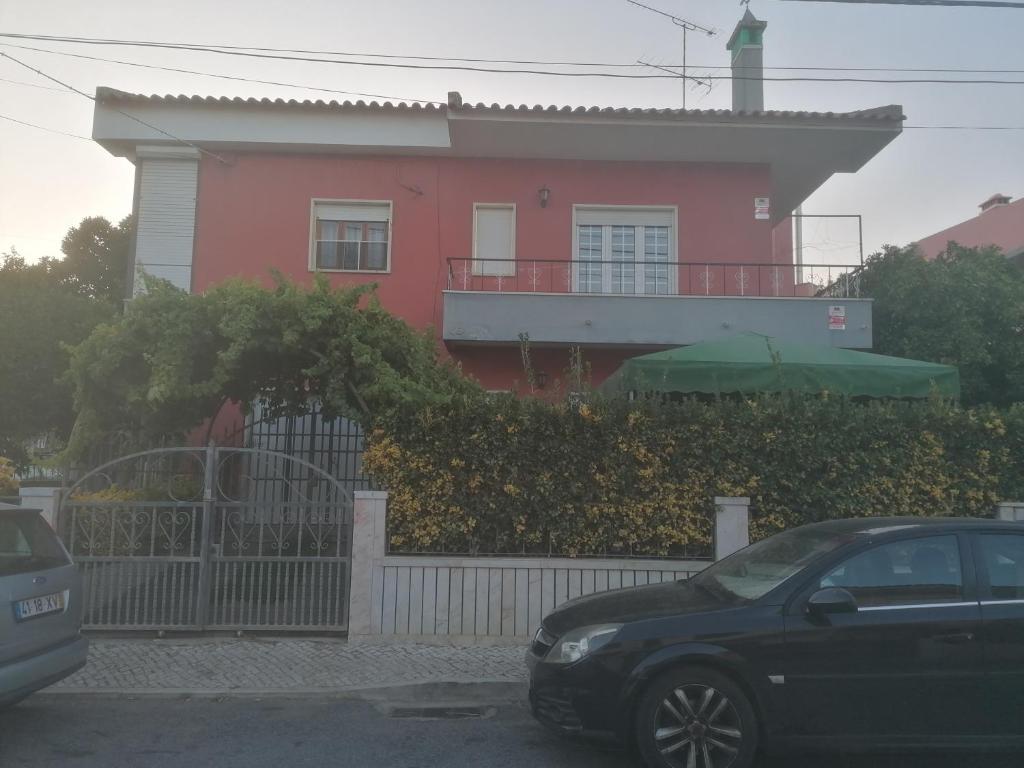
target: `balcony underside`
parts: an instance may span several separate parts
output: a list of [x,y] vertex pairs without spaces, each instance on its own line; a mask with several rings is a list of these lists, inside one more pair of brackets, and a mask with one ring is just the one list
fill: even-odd
[[[869,350],[872,345],[872,300],[855,298],[821,298],[606,295],[562,293],[507,293],[445,290],[444,295],[443,340],[449,344],[516,344],[525,333],[533,344],[572,344],[602,346],[632,346],[663,347],[684,345],[722,338],[749,331],[773,336],[785,341]],[[845,312],[845,323],[838,321]]]

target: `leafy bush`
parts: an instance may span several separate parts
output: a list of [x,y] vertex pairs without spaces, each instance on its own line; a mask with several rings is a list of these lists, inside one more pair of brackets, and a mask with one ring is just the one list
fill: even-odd
[[935,259],[927,260],[913,247],[902,249],[890,247],[870,258],[856,277],[863,295],[873,298],[874,353],[956,365],[960,371],[963,404],[971,405],[984,403],[1003,406],[1024,400],[1024,270],[996,248],[965,248],[952,244]]
[[398,551],[518,552],[672,555],[709,551],[713,496],[751,496],[754,538],[817,519],[866,515],[991,515],[995,502],[1024,494],[1024,470],[1016,460],[1024,449],[1024,408],[967,410],[937,402],[857,404],[836,398],[767,397],[744,401],[627,402],[596,399],[580,407],[502,396],[491,399],[470,398],[393,417],[372,432],[363,463],[389,492],[390,544]]
[[345,415],[367,424],[389,409],[447,402],[456,394],[479,389],[439,356],[434,337],[414,329],[382,307],[372,285],[333,288],[321,275],[307,288],[277,276],[272,288],[241,280],[230,280],[197,295],[182,291],[163,281],[147,280],[147,293],[133,300],[115,322],[99,325],[71,354],[68,376],[74,387],[77,416],[65,457],[79,460],[91,446],[112,434],[145,435],[154,442],[167,435],[175,440],[215,416],[226,403],[264,401],[267,415],[305,414],[311,400],[318,400],[325,416]]
[[137,489],[125,488],[115,483],[98,491],[77,491],[71,495],[70,500],[81,503],[92,502],[107,503],[128,502],[146,500],[163,500],[165,496],[157,496],[153,497],[147,496],[145,489]]
[[5,496],[17,496],[19,492],[19,483],[15,475],[15,468],[12,462],[4,457],[0,456],[0,497]]

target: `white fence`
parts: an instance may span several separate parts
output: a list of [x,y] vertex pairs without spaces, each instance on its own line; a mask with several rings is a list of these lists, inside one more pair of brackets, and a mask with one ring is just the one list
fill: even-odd
[[997,506],[997,518],[1001,520],[1012,521],[1024,521],[1024,502],[1000,502]]
[[[691,560],[599,558],[488,557],[390,555],[386,553],[386,492],[357,491],[355,495],[349,628],[349,639],[402,639],[429,642],[518,642],[533,635],[543,616],[567,600],[593,593],[621,587],[687,579],[710,564],[711,560]],[[716,560],[748,544],[748,498],[716,498],[715,556]]]

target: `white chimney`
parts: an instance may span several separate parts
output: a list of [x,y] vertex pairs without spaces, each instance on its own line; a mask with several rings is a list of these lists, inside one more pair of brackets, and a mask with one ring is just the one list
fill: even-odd
[[758,20],[748,8],[732,34],[726,47],[732,54],[732,107],[734,111],[757,112],[764,110],[763,76],[763,33],[768,23]]
[[1011,197],[1000,193],[997,193],[979,205],[982,213],[995,208],[1003,207],[1010,204]]

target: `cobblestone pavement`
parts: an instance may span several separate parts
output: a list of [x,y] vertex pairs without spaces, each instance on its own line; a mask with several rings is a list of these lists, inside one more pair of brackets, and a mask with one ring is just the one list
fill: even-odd
[[301,639],[218,639],[189,640],[165,639],[93,639],[87,667],[48,690],[55,692],[268,692],[329,692],[425,683],[526,682],[524,647],[460,647],[417,645],[383,645],[349,644],[343,640]]

